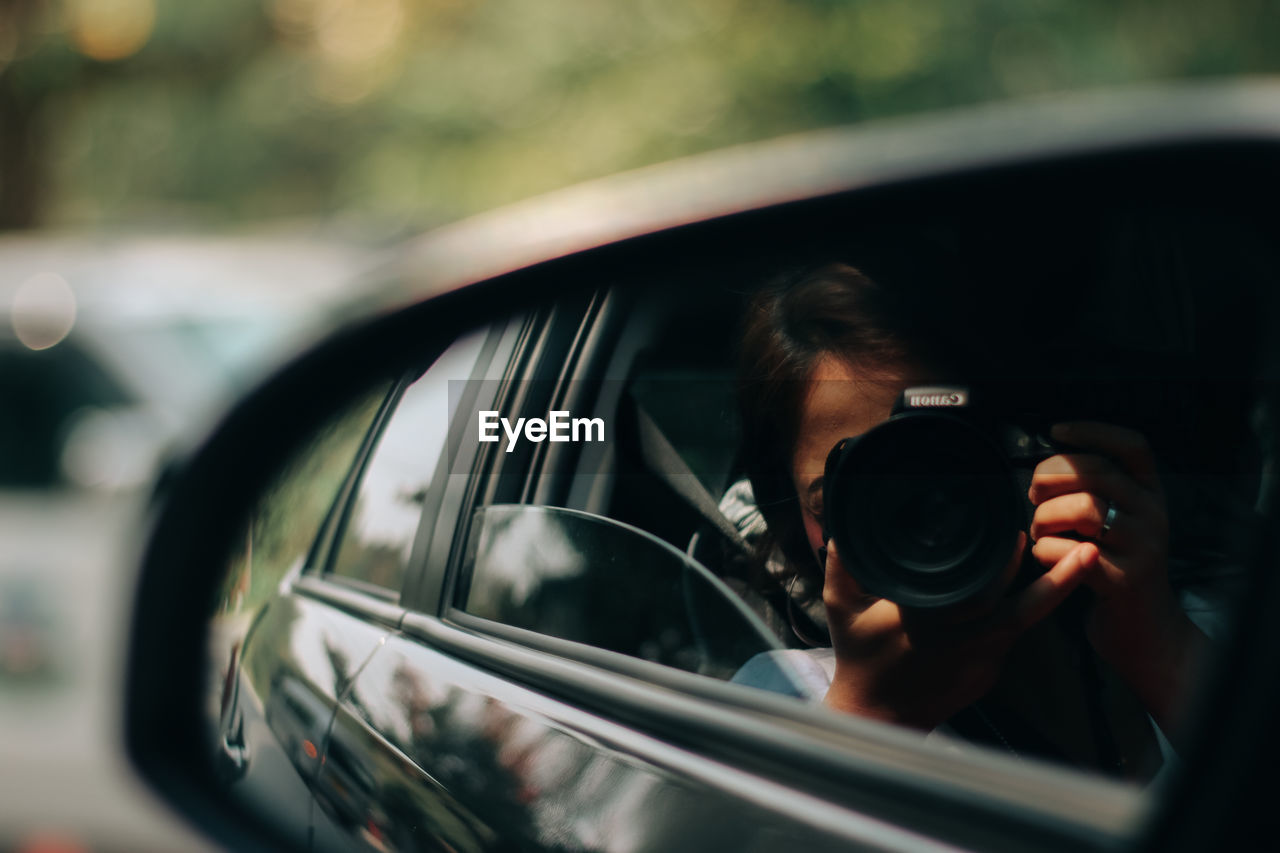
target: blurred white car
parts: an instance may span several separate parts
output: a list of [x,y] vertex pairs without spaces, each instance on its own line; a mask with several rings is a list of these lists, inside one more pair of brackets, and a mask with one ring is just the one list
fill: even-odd
[[0,239],[0,764],[7,769],[0,783],[0,849],[49,836],[92,841],[95,847],[160,849],[201,844],[154,806],[120,764],[118,723],[125,614],[132,592],[135,543],[151,485],[167,448],[199,424],[207,425],[226,401],[297,346],[336,301],[350,297],[349,285],[376,253],[338,242],[297,237],[132,237],[120,239],[13,235]]
[[151,476],[155,452],[192,422],[206,422],[212,410],[281,354],[291,351],[370,255],[336,243],[292,238],[132,238],[109,242],[88,238],[0,239],[0,400],[0,488],[82,487],[115,490],[139,485]]

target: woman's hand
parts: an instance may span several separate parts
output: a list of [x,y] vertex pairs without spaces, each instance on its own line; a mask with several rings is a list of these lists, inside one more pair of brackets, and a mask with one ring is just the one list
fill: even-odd
[[1096,595],[1085,626],[1095,650],[1119,672],[1163,729],[1168,733],[1203,637],[1177,605],[1168,580],[1169,521],[1154,457],[1144,437],[1133,430],[1095,422],[1073,422],[1055,426],[1052,436],[1080,451],[1056,455],[1042,462],[1034,473],[1028,497],[1036,508],[1031,529],[1033,555],[1045,566],[1054,565],[1079,545],[1078,537],[1095,541],[1101,555],[1084,579]]
[[[983,696],[994,685],[1011,644],[1020,634],[1055,610],[1097,561],[1098,551],[1091,543],[1077,543],[1045,574],[1017,594],[980,607],[922,616],[886,600],[867,595],[841,563],[833,542],[828,546],[823,596],[836,658],[835,676],[824,701],[830,708],[929,730]],[[1011,579],[1022,559],[1026,539],[1021,537],[1006,574]]]

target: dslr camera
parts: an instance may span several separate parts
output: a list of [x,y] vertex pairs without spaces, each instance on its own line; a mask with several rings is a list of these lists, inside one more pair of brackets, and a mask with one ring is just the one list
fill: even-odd
[[1014,552],[1019,532],[1027,530],[1034,510],[1026,494],[1037,463],[1064,450],[1048,438],[1048,423],[1032,417],[1009,416],[975,405],[969,388],[956,386],[911,387],[901,394],[889,419],[862,435],[840,440],[827,456],[823,485],[825,537],[834,540],[845,565],[867,592],[914,609],[938,609],[974,601],[993,599],[1004,592],[1003,578]]

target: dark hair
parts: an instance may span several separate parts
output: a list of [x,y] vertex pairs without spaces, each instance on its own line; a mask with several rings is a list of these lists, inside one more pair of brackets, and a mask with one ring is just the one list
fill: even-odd
[[855,367],[875,370],[907,364],[936,374],[940,364],[928,335],[906,303],[907,297],[882,286],[850,265],[832,262],[788,275],[756,293],[747,308],[741,341],[738,397],[743,426],[744,466],[769,532],[760,544],[759,559],[766,560],[775,546],[781,549],[790,575],[801,578],[812,595],[822,588],[822,576],[803,530],[801,512],[791,473],[792,454],[797,443],[800,415],[814,367],[824,355],[834,355]]

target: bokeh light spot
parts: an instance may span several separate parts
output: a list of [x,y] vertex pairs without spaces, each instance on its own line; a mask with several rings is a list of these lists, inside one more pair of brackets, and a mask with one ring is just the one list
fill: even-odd
[[76,300],[74,294],[65,279],[53,273],[42,273],[33,277],[20,286],[14,295],[11,307],[11,320],[15,334],[22,343],[32,350],[43,350],[54,346],[64,339],[73,327],[76,316]]
[[22,838],[14,849],[15,853],[87,853],[90,849],[88,845],[72,835],[58,831],[41,831]]
[[68,12],[72,38],[77,49],[86,56],[101,61],[113,61],[126,58],[136,53],[149,39],[155,24],[155,0],[69,0]]
[[325,4],[327,8],[317,17],[316,42],[321,52],[336,61],[352,63],[368,62],[382,55],[394,45],[401,30],[404,19],[404,10],[401,0],[339,0]]
[[0,71],[13,60],[17,51],[17,32],[15,27],[11,26],[10,22],[0,19],[4,26],[0,26]]

